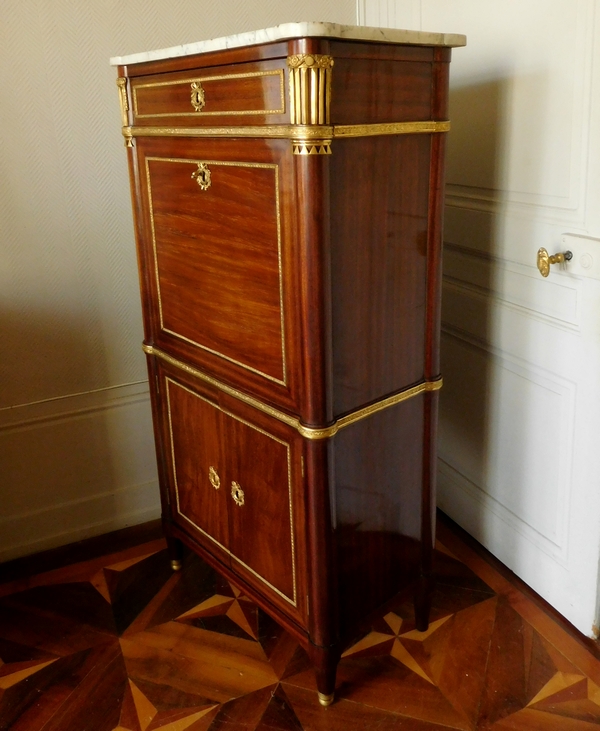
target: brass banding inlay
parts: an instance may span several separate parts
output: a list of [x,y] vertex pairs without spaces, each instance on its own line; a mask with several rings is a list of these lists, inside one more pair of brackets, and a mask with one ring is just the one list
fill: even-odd
[[[282,246],[279,174],[278,164],[270,163],[257,163],[215,160],[202,160],[187,158],[165,158],[148,156],[145,163],[152,241],[156,285],[157,291],[160,325],[162,331],[220,357],[232,363],[278,384],[287,385],[287,375],[285,337],[285,321],[283,279]],[[275,209],[276,215],[280,316],[282,359],[282,379],[275,377],[208,347],[168,328],[164,324],[163,310],[159,274],[152,190],[150,176],[149,163],[153,161],[197,165],[199,170],[208,166],[238,167],[272,169],[274,173],[275,191]]]
[[450,123],[448,120],[442,121],[435,121],[424,121],[349,125],[334,125],[334,137],[355,137],[388,135],[411,134],[444,133],[450,131]]
[[[290,445],[272,434],[239,417],[210,400],[203,397],[194,391],[166,376],[167,390],[167,412],[168,416],[172,467],[176,501],[177,514],[214,543],[242,566],[258,578],[271,589],[295,607],[297,607],[296,563],[293,508],[292,469]],[[169,388],[171,384],[187,392],[226,415],[268,437],[286,448],[287,460],[288,494],[290,525],[290,532],[292,563],[292,575],[293,597],[288,596],[240,559],[232,553],[230,549],[223,545],[181,511],[175,457],[170,394]]]
[[372,415],[423,393],[440,390],[443,384],[443,380],[440,376],[439,380],[427,381],[407,389],[362,408],[340,418],[332,425],[322,428],[309,427],[299,423],[297,428],[300,434],[309,439],[323,439],[332,437],[339,431],[348,426]]
[[203,137],[231,137],[276,138],[306,141],[311,140],[330,140],[334,138],[344,138],[409,134],[429,134],[446,133],[451,129],[449,120],[439,121],[427,120],[423,121],[350,125],[291,125],[216,127],[198,127],[188,128],[123,126],[123,135],[127,137],[164,136]]
[[[218,116],[237,116],[275,114],[285,114],[285,89],[283,68],[274,70],[212,76],[197,76],[184,79],[161,82],[154,82],[132,86],[134,113],[137,118],[179,117]],[[205,105],[209,104],[211,90],[203,89],[206,99],[199,109],[191,109],[187,112],[166,112],[146,114],[139,114],[138,107],[137,90],[142,89],[182,85],[186,85],[191,88],[192,83],[201,85],[207,82],[224,81],[262,77],[279,76],[279,85],[280,99],[279,108],[274,109],[220,111],[205,111]]]
[[142,348],[147,355],[155,356],[175,367],[215,387],[233,397],[273,417],[297,430],[302,437],[313,440],[330,438],[342,429],[372,415],[423,393],[436,391],[442,388],[443,378],[423,382],[355,411],[340,418],[332,424],[321,428],[304,425],[298,419],[276,409],[263,402],[221,382],[200,370],[188,365],[153,346],[144,344]]

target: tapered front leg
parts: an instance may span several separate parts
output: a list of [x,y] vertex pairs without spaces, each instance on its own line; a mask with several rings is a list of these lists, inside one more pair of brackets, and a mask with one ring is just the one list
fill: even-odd
[[319,703],[325,707],[329,706],[334,700],[336,673],[340,655],[336,649],[319,647],[311,644],[308,649],[310,659],[314,667],[315,672]]
[[183,551],[183,545],[180,540],[171,536],[166,536],[168,553],[173,571],[180,571],[182,567]]
[[421,557],[420,576],[415,595],[415,613],[417,629],[421,631],[427,631],[433,590],[435,583],[433,567],[435,538],[437,453],[436,444],[439,391],[424,394],[423,466],[422,487],[421,546]]
[[419,631],[427,631],[429,624],[429,620],[431,605],[432,595],[435,582],[433,576],[421,576],[418,582],[415,592],[414,604],[416,627]]

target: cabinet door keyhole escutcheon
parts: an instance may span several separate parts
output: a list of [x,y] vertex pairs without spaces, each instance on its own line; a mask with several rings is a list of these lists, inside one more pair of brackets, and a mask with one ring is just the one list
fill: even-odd
[[216,470],[213,466],[210,466],[209,471],[209,481],[216,491],[220,488],[221,481],[219,476]]
[[231,494],[236,504],[240,507],[244,505],[245,499],[244,493],[240,486],[237,482],[233,481],[231,487]]

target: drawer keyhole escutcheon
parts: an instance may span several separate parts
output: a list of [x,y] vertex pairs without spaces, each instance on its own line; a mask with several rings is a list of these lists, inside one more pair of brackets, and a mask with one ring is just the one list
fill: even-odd
[[244,493],[240,486],[237,482],[233,481],[231,487],[231,494],[236,504],[240,507],[244,505]]
[[198,164],[198,169],[191,174],[191,178],[197,182],[201,190],[206,191],[211,185],[211,172],[206,163],[203,162]]
[[216,470],[213,466],[209,466],[209,481],[216,491],[220,488],[221,481],[219,476]]
[[200,81],[195,81],[191,83],[191,103],[193,107],[196,112],[200,112],[204,107],[206,102],[205,99],[205,92]]

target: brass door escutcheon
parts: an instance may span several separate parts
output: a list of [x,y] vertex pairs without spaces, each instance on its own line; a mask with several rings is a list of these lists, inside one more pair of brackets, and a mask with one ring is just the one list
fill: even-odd
[[240,486],[237,482],[233,481],[231,487],[231,494],[235,502],[239,506],[243,506],[245,501],[244,493]]
[[203,162],[198,164],[198,169],[191,174],[191,178],[196,181],[199,186],[201,190],[206,191],[211,185],[211,172],[206,163]]
[[220,488],[221,481],[219,476],[216,470],[213,466],[209,466],[209,481],[216,491]]
[[550,266],[553,264],[562,263],[566,261],[570,261],[572,259],[573,255],[571,251],[567,251],[563,253],[559,253],[554,255],[549,255],[548,251],[542,246],[537,253],[537,267],[543,277],[548,277],[550,272]]

